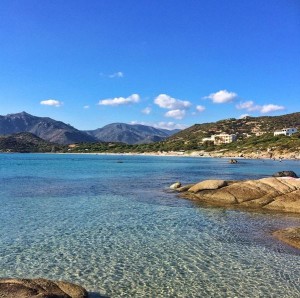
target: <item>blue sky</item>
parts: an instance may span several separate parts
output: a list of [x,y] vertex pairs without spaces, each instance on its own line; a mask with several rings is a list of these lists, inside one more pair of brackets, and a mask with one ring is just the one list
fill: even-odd
[[198,123],[209,122],[231,117],[238,118],[242,115],[278,115],[300,111],[300,0],[205,0],[172,1],[168,0],[110,0],[84,1],[28,0],[24,1],[2,0],[0,12],[0,115],[24,111],[36,115],[49,117],[66,122],[80,129],[94,129],[113,122],[140,123],[166,128],[182,128]]

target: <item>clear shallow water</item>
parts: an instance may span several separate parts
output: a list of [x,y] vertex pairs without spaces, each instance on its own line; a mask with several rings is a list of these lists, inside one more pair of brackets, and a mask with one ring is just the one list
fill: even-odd
[[167,191],[168,185],[178,180],[185,183],[211,178],[234,179],[257,178],[267,176],[277,171],[288,169],[300,174],[300,162],[284,161],[241,160],[238,165],[230,165],[226,159],[131,156],[4,154],[0,156],[0,198],[1,202],[0,225],[0,277],[40,277],[69,280],[83,285],[90,291],[109,297],[300,297],[300,252],[278,242],[270,236],[270,232],[281,227],[300,225],[300,217],[295,215],[283,215],[272,213],[251,213],[235,210],[202,207],[192,202],[180,199]]

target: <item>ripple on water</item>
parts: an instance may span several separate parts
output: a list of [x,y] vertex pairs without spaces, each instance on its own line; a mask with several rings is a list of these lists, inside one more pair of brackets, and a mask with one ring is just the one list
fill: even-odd
[[[27,178],[27,171],[16,180],[19,184],[17,188],[12,177],[2,177],[2,202],[0,236],[0,276],[33,277],[41,276],[54,279],[64,279],[82,284],[89,290],[110,297],[300,297],[300,253],[276,241],[269,234],[272,230],[290,225],[300,225],[300,220],[298,216],[271,214],[248,213],[220,208],[205,208],[197,206],[188,201],[176,199],[173,194],[162,192],[165,181],[160,177],[178,177],[182,171],[196,171],[198,165],[177,159],[172,164],[162,162],[166,173],[160,174],[163,168],[160,164],[145,159],[139,174],[126,178],[123,171],[120,177],[116,176],[112,179],[110,173],[116,174],[120,165],[106,160],[104,173],[93,168],[90,173],[80,176],[80,169],[90,167],[92,160],[97,166],[99,161],[88,158],[87,165],[81,157],[74,161],[79,168],[72,177],[64,177],[65,173],[60,174],[62,163],[67,163],[66,169],[74,165],[59,157],[59,162],[55,161],[49,173],[50,181],[40,177]],[[136,164],[131,162],[128,166],[130,173],[137,172]],[[32,167],[30,159],[20,161]],[[120,166],[126,167],[129,159]],[[47,164],[53,161],[50,157]]]

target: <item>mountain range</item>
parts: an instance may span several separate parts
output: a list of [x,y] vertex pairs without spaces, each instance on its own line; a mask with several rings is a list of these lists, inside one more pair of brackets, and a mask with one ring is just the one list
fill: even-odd
[[0,116],[0,135],[9,135],[24,132],[29,132],[47,141],[54,143],[66,145],[66,144],[79,143],[104,142],[122,142],[128,144],[150,143],[152,142],[161,141],[180,130],[175,130],[171,131],[138,124],[132,125],[121,123],[115,123],[107,125],[105,127],[87,131],[82,131],[62,122],[46,117],[39,117],[31,115],[25,112],[20,112],[22,113],[10,114],[4,116]]
[[113,123],[95,130],[87,131],[85,132],[99,140],[106,142],[120,142],[128,144],[134,144],[149,143],[161,141],[181,130],[174,130],[158,129],[153,127],[137,124]]

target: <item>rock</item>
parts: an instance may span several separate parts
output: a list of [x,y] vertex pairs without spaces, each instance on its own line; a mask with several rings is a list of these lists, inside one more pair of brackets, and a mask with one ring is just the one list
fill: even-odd
[[264,209],[274,210],[278,210],[286,212],[289,212],[300,213],[300,190],[297,190],[292,192],[281,195],[276,197],[275,200],[264,206]]
[[196,193],[203,190],[213,190],[221,188],[227,185],[227,182],[223,180],[205,180],[196,184],[187,190],[190,192],[195,193]]
[[229,163],[234,164],[238,163],[239,162],[235,159],[231,159],[229,162]]
[[297,174],[295,172],[291,171],[279,171],[281,172],[277,172],[272,175],[274,177],[289,177],[298,178]]
[[296,248],[300,248],[300,228],[298,227],[294,227],[296,228],[288,228],[281,230],[276,231],[273,233],[273,237],[274,236],[280,240]]
[[187,191],[193,186],[195,185],[193,184],[187,184],[189,185],[182,186],[176,189],[176,191],[181,192]]
[[181,183],[179,182],[177,182],[173,184],[168,188],[173,189],[177,189],[181,187]]
[[[181,193],[182,197],[194,200],[201,201],[215,205],[231,205],[250,208],[256,208],[286,212],[300,213],[300,179],[289,177],[281,177],[277,178],[271,177],[257,180],[239,181],[209,180],[203,181],[196,184],[187,190]],[[184,186],[180,189],[186,189]]]
[[1,278],[0,281],[0,297],[11,298],[70,298],[87,298],[88,294],[86,290],[82,287],[68,282],[62,281],[53,281],[41,278],[37,279],[5,279]]

